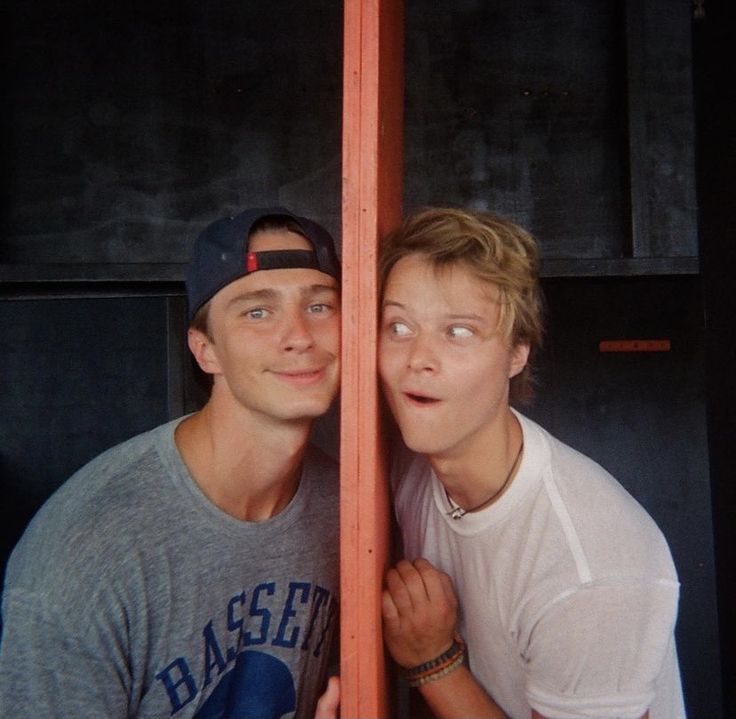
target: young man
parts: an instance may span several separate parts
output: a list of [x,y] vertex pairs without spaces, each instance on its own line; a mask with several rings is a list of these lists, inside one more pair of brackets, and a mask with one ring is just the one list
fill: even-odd
[[379,364],[385,394],[408,450],[397,457],[392,470],[396,513],[403,537],[405,559],[388,572],[383,601],[384,630],[387,646],[411,686],[417,686],[436,717],[537,719],[612,718],[679,719],[684,713],[674,638],[679,586],[667,543],[649,515],[607,472],[510,407],[509,401],[529,391],[528,356],[541,343],[541,303],[536,274],[537,252],[533,239],[521,228],[493,214],[434,208],[410,217],[384,244],[381,257],[382,305]]
[[323,687],[336,621],[338,582],[338,491],[336,464],[307,443],[312,422],[327,411],[338,390],[340,339],[339,264],[332,239],[321,226],[281,208],[252,209],[212,224],[197,239],[187,281],[190,316],[189,347],[201,369],[213,377],[211,396],[201,411],[154,429],[104,453],[73,476],[38,512],[10,559],[3,596],[3,632],[0,653],[0,716],[45,718],[214,717],[312,717]]

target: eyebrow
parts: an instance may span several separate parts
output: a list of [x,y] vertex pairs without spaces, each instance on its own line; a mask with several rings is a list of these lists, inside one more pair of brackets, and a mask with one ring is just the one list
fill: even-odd
[[237,295],[229,300],[228,305],[229,306],[240,303],[252,301],[274,300],[278,294],[275,290],[268,288],[261,290],[246,292]]
[[[278,298],[281,292],[270,288],[264,288],[264,289],[247,292],[242,293],[234,297],[228,302],[228,306],[239,303],[254,301],[272,301]],[[327,292],[337,294],[339,289],[335,286],[320,284],[314,284],[300,288],[300,294],[305,297]]]
[[[472,320],[480,322],[487,320],[487,317],[474,313],[452,313],[444,317],[445,320],[451,320],[455,321],[462,320]],[[401,310],[408,310],[407,306],[397,301],[387,300],[382,304],[382,309],[391,308],[397,308]]]

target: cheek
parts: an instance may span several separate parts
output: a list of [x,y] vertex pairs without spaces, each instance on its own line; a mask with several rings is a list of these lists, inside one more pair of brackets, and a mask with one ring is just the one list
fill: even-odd
[[341,332],[339,318],[334,321],[330,322],[320,327],[318,331],[315,333],[321,346],[334,354],[339,354],[341,345]]
[[472,396],[485,396],[493,393],[506,384],[509,366],[507,362],[500,359],[495,363],[486,363],[479,365],[472,362],[457,362],[451,370],[455,381],[454,385],[465,394]]
[[384,341],[379,340],[378,353],[378,371],[380,376],[384,383],[389,383],[396,372],[396,369],[400,364],[399,354],[396,348]]

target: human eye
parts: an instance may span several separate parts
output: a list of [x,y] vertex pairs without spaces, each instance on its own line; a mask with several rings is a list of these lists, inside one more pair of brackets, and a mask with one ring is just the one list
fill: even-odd
[[267,309],[263,307],[253,307],[255,308],[250,308],[244,311],[244,316],[252,320],[261,320],[267,317],[269,313]]
[[304,305],[304,310],[308,315],[312,315],[318,317],[330,317],[339,311],[340,303],[340,296],[335,288],[319,287],[305,294],[303,299]]
[[467,339],[472,337],[476,334],[472,329],[466,326],[460,325],[453,325],[448,328],[447,333],[450,338],[455,339]]
[[325,302],[320,302],[311,304],[308,308],[308,313],[316,315],[322,315],[327,314],[334,309],[333,305]]
[[411,331],[409,327],[405,323],[397,321],[387,323],[387,327],[389,334],[395,337],[404,337],[410,335]]

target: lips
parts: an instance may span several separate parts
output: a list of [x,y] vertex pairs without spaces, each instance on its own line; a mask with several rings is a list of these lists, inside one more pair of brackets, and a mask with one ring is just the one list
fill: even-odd
[[411,405],[428,406],[440,402],[440,400],[438,399],[424,394],[411,392],[402,392],[403,395]]
[[321,381],[326,373],[323,367],[314,369],[279,371],[274,371],[273,374],[279,378],[293,385],[309,385]]

